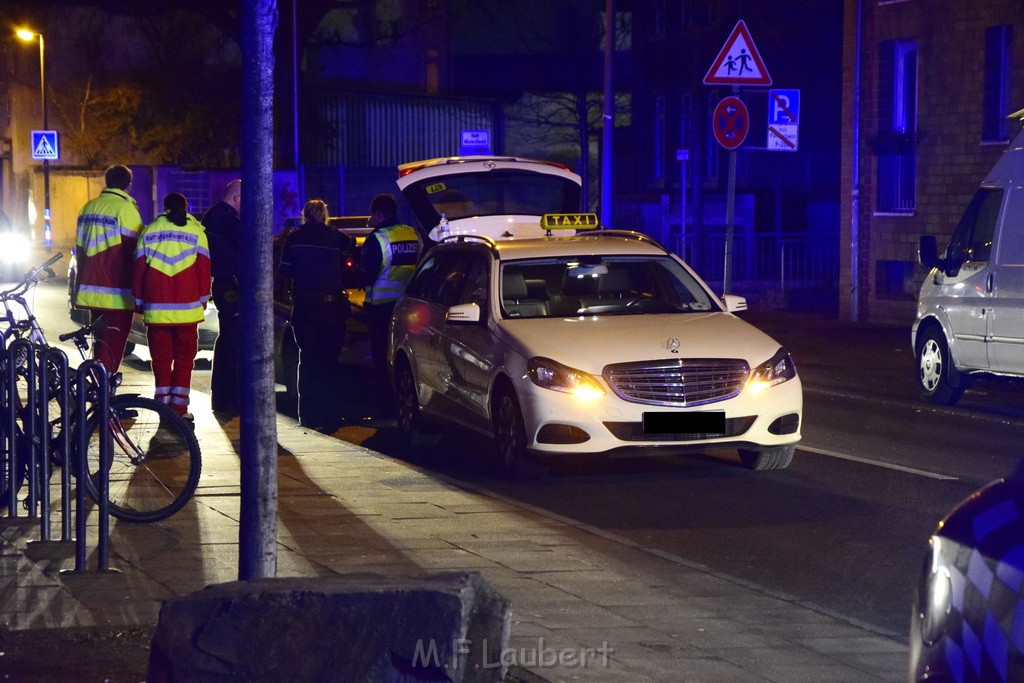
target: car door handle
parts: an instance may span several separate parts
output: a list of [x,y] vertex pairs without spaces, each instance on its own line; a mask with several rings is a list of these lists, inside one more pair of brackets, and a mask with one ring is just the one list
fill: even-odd
[[994,274],[990,272],[987,276],[986,281],[986,291],[990,294],[993,290],[994,278]]

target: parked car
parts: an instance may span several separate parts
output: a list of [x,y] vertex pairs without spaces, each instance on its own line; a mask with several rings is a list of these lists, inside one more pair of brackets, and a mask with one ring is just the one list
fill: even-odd
[[938,404],[952,404],[958,401],[974,378],[983,376],[1024,378],[1024,253],[1024,232],[1020,227],[1024,220],[1024,133],[1023,129],[988,174],[964,212],[943,255],[939,257],[934,234],[920,237],[919,258],[921,265],[929,271],[919,292],[916,318],[912,330],[912,342],[916,357],[919,391],[926,401]]
[[[213,349],[219,329],[217,308],[211,298],[205,310],[203,322],[198,326],[199,338],[198,347],[200,351],[209,351]],[[90,319],[89,311],[76,307],[77,279],[77,260],[72,249],[68,267],[68,293],[69,317],[77,325],[87,325]],[[141,314],[136,314],[133,318],[125,354],[133,353],[136,346],[148,346],[146,327]]]
[[915,592],[910,632],[909,681],[1024,681],[1024,607],[1024,519],[1019,512],[1024,509],[1024,469],[1019,465],[1011,475],[988,485],[972,494],[945,516],[931,536]]
[[715,448],[737,449],[743,465],[758,470],[788,467],[801,434],[802,388],[792,357],[774,339],[732,314],[747,307],[744,298],[728,295],[721,301],[683,261],[649,237],[634,232],[601,230],[575,235],[581,225],[597,226],[596,215],[562,214],[537,221],[551,236],[497,240],[476,235],[445,236],[425,256],[395,310],[390,336],[389,367],[399,404],[399,427],[409,437],[439,424],[471,429],[493,439],[499,471],[512,478],[537,476],[550,459],[581,453],[605,455],[703,453]]
[[479,234],[504,239],[528,236],[542,236],[544,232],[539,223],[543,214],[580,212],[581,178],[562,164],[518,157],[481,156],[443,158],[412,162],[399,166],[398,186],[416,216],[421,230],[433,241],[452,234]]

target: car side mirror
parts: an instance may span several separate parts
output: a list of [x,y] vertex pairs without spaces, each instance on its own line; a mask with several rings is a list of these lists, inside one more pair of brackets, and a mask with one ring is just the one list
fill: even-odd
[[725,294],[722,299],[727,311],[732,313],[746,311],[747,309],[747,302],[744,296]]
[[447,310],[446,319],[449,323],[462,324],[480,323],[481,311],[480,307],[476,302],[469,303],[454,305]]
[[945,269],[944,259],[940,259],[938,255],[936,239],[934,235],[922,235],[919,239],[918,259],[920,264],[924,270],[930,270],[934,268]]

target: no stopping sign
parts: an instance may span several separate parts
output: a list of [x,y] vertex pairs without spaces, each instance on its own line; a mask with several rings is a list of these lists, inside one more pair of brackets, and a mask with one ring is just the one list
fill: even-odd
[[745,139],[749,129],[749,118],[746,106],[740,99],[734,96],[730,96],[723,99],[717,106],[713,115],[713,128],[715,137],[719,144],[725,148],[731,150],[740,146]]

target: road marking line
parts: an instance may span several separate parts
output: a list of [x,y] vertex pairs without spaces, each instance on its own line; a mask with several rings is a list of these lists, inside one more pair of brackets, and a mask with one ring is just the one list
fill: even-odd
[[817,454],[840,459],[897,470],[930,478],[946,481],[959,481],[959,477],[950,476],[919,469],[896,464],[883,462],[823,449],[797,445],[798,450],[802,450]]

